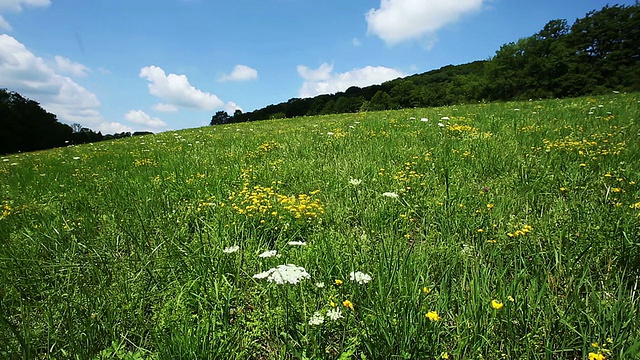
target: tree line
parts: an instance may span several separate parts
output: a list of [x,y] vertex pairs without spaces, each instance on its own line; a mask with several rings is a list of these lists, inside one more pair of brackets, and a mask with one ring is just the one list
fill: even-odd
[[96,132],[78,124],[69,125],[58,122],[56,115],[46,111],[35,101],[25,98],[17,92],[13,92],[6,89],[0,89],[0,154],[4,154],[40,150],[70,145],[94,142],[137,135],[149,134],[146,132],[133,133],[127,132],[104,135],[100,132]]
[[640,4],[630,6],[607,6],[598,11],[591,11],[571,25],[565,20],[552,20],[534,35],[504,45],[489,59],[455,66],[451,65],[421,74],[410,76],[363,88],[352,87],[343,92],[311,98],[293,98],[286,102],[245,113],[237,110],[232,116],[221,110],[213,115],[210,125],[280,118],[394,109],[414,107],[431,107],[473,102],[572,97],[616,91],[640,91]]

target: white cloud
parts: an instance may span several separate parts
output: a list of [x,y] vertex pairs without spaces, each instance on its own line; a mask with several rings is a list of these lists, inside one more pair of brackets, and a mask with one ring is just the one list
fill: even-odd
[[[28,6],[37,7],[45,7],[51,4],[50,0],[0,0],[0,12],[5,12],[9,11],[18,13],[22,11],[24,5]],[[9,31],[13,30],[10,24],[0,15],[0,28]]]
[[167,76],[162,68],[152,65],[141,69],[139,76],[149,81],[148,87],[151,94],[167,102],[171,105],[204,110],[211,110],[224,106],[224,103],[217,96],[197,89],[189,83],[188,79],[185,75],[169,74]]
[[244,110],[236,104],[236,103],[232,101],[228,101],[224,108],[226,112],[230,115],[233,115],[236,110],[242,110],[240,111]]
[[332,74],[333,67],[325,63],[315,70],[312,70],[305,66],[298,66],[298,73],[305,81],[299,91],[299,97],[311,97],[323,94],[330,94],[345,90],[352,86],[363,87],[384,82],[390,80],[405,76],[402,72],[394,69],[378,66],[379,67],[368,66],[343,73]]
[[389,44],[393,44],[412,39],[417,39],[427,35],[433,35],[439,29],[448,24],[456,21],[464,15],[480,10],[484,0],[458,0],[454,1],[436,0],[381,0],[380,9],[371,9],[366,15],[366,20],[368,24],[368,32],[378,36]]
[[103,121],[98,109],[101,104],[94,94],[68,77],[57,74],[47,63],[43,58],[37,56],[30,51],[21,43],[9,35],[3,34],[0,37],[0,84],[10,90],[15,91],[24,96],[39,102],[44,109],[57,115],[60,120],[69,123],[78,123],[87,127],[92,127]]
[[231,74],[223,74],[218,80],[222,82],[231,81],[245,81],[254,80],[258,79],[258,72],[254,69],[245,65],[240,64],[235,66]]
[[82,64],[74,62],[67,58],[60,56],[56,56],[54,57],[58,71],[71,75],[79,77],[83,77],[87,75],[89,68]]
[[23,5],[31,6],[35,7],[40,6],[45,7],[51,4],[50,0],[0,0],[0,11],[7,10],[15,12],[21,12],[23,9]]
[[179,109],[176,106],[168,104],[161,103],[157,103],[152,106],[152,109],[156,111],[165,112],[175,112]]
[[3,29],[7,31],[12,31],[13,29],[9,23],[0,15],[0,29]]
[[153,128],[160,128],[165,127],[168,125],[158,118],[153,117],[153,118],[141,110],[131,110],[124,115],[124,119],[135,124],[142,125]]
[[97,126],[95,131],[98,131],[104,134],[110,134],[126,132],[134,132],[134,130],[130,127],[126,125],[116,122],[104,122]]
[[333,70],[333,66],[326,63],[324,63],[317,69],[313,70],[306,66],[298,65],[297,68],[298,73],[301,77],[307,81],[318,81],[327,80],[331,77],[331,73]]

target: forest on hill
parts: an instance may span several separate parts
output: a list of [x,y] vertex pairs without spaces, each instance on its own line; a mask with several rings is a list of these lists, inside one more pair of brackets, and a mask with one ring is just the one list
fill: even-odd
[[640,91],[640,5],[626,6],[617,5],[590,12],[569,26],[567,20],[559,19],[550,21],[536,34],[501,46],[492,58],[459,65],[451,65],[421,74],[414,75],[363,88],[352,87],[343,92],[309,98],[293,98],[286,102],[245,113],[237,110],[232,116],[221,110],[212,116],[211,125],[279,118],[407,108],[440,106],[465,103],[547,98],[560,98],[603,93],[614,91]]

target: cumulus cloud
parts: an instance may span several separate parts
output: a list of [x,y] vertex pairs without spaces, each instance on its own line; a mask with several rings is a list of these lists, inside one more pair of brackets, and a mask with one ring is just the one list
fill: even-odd
[[484,0],[458,0],[454,1],[434,0],[381,0],[380,9],[371,9],[366,15],[366,20],[368,24],[368,32],[378,36],[389,44],[393,44],[412,39],[417,39],[427,35],[433,36],[436,31],[446,25],[455,22],[465,15],[480,10]]
[[224,102],[215,95],[197,89],[189,83],[188,78],[184,75],[179,75],[171,73],[166,75],[162,68],[152,65],[141,69],[139,76],[149,81],[148,87],[151,94],[169,103],[170,105],[205,110],[211,110],[224,106]]
[[168,125],[158,118],[150,116],[141,110],[131,110],[124,115],[124,119],[135,124],[144,126],[152,128],[160,128],[165,127]]
[[157,103],[152,106],[152,109],[156,111],[163,112],[175,112],[179,109],[176,106],[168,104],[161,103]]
[[228,101],[224,108],[226,112],[230,115],[233,115],[236,110],[242,110],[240,111],[244,110],[236,104],[236,103],[232,101]]
[[104,134],[110,134],[126,132],[134,132],[134,130],[130,127],[121,123],[115,122],[104,122],[102,123],[96,127],[96,131],[102,132]]
[[245,81],[254,80],[258,79],[258,72],[254,69],[245,65],[238,64],[234,67],[233,71],[229,74],[223,74],[218,80],[222,82],[233,81]]
[[39,102],[44,109],[57,115],[60,120],[69,123],[77,123],[91,128],[103,120],[97,108],[101,105],[96,96],[91,92],[68,77],[57,74],[54,69],[50,67],[44,59],[35,55],[16,39],[3,33],[0,37],[0,84],[8,89],[18,92],[24,96]]
[[305,66],[298,66],[298,74],[305,80],[299,92],[299,97],[313,97],[322,94],[330,94],[345,90],[352,86],[363,87],[380,83],[397,78],[405,76],[402,72],[394,69],[378,66],[379,67],[368,66],[343,73],[333,73],[333,66],[324,63],[317,69],[310,69]]
[[[23,10],[23,6],[40,7],[45,7],[51,4],[50,0],[0,0],[0,12],[14,12],[18,13]],[[8,31],[12,31],[13,30],[10,24],[0,15],[0,28],[4,29]]]
[[74,62],[67,58],[60,56],[55,56],[54,58],[56,63],[56,67],[58,71],[71,75],[79,77],[83,77],[87,75],[89,68],[82,64]]

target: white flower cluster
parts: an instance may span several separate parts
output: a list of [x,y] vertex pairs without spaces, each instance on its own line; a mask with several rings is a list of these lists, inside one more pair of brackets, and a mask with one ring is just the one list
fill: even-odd
[[393,192],[384,192],[382,195],[386,197],[394,198],[398,198],[400,196],[397,193]]
[[287,283],[292,284],[296,284],[304,279],[310,279],[311,276],[306,271],[303,267],[300,267],[293,264],[288,264],[284,265],[280,265],[275,268],[272,268],[264,272],[260,273],[254,275],[253,278],[258,279],[266,279],[270,282],[274,282],[277,284],[283,284]]
[[[324,323],[325,318],[320,311],[316,311],[309,320],[308,324],[313,326],[318,325],[322,325],[320,324]],[[331,309],[326,312],[326,316],[329,320],[334,321],[344,317],[343,316],[341,310],[338,308],[335,308]]]
[[235,245],[234,246],[230,246],[223,249],[223,253],[233,253],[238,251],[239,250],[239,246]]
[[355,281],[359,284],[365,284],[371,281],[372,277],[369,275],[365,273],[359,271],[353,272],[353,270],[350,274],[350,279],[351,281]]

